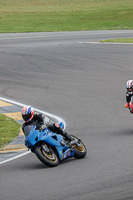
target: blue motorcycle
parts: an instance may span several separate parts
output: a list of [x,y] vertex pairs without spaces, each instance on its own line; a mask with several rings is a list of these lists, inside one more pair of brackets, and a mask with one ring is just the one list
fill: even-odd
[[[74,142],[70,144],[64,137],[58,134],[52,132],[47,128],[46,128],[42,130],[37,130],[36,124],[31,126],[27,126],[25,130],[25,144],[27,148],[31,150],[31,152],[35,153],[39,160],[46,165],[52,167],[57,166],[59,163],[61,161],[68,158],[73,157],[78,158],[76,159],[83,158],[86,156],[87,151],[85,146],[81,140],[74,136],[71,136],[74,138]],[[60,127],[63,128],[63,123],[59,123]]]

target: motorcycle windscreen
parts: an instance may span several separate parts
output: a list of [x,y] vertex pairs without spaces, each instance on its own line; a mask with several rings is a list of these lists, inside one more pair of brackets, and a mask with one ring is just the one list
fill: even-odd
[[24,129],[24,135],[27,136],[28,136],[31,131],[33,128],[34,127],[36,126],[32,125],[27,125],[29,126],[25,126]]

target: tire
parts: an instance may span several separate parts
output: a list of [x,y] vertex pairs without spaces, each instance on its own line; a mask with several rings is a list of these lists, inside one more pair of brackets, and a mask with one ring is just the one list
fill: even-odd
[[51,145],[46,144],[42,144],[42,145],[36,147],[35,149],[35,153],[39,160],[43,163],[48,166],[53,167],[57,166],[59,163],[59,159],[55,152],[53,150],[50,146]]
[[80,159],[85,157],[87,153],[87,150],[85,146],[81,140],[75,136],[72,135],[73,138],[76,139],[77,139],[79,140],[78,144],[82,145],[79,147],[77,144],[75,147],[75,144],[73,148],[75,149],[74,156],[75,158]]

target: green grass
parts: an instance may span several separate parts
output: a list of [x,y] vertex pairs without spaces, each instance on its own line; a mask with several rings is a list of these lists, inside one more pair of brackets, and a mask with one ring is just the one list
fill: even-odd
[[133,0],[0,0],[0,33],[9,32],[23,32],[62,31],[99,30],[126,29],[133,29]]
[[100,42],[105,42],[118,43],[133,43],[133,38],[121,38],[119,39],[114,39],[104,40],[100,40]]
[[0,114],[0,148],[6,145],[12,141],[17,135],[18,137],[20,125],[12,119],[2,114]]

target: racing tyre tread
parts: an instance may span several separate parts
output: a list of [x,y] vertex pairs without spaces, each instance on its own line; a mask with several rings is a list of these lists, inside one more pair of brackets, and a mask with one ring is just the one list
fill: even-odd
[[[74,150],[75,148],[74,156],[76,159],[80,159],[85,157],[87,153],[87,150],[85,146],[81,140],[80,143],[82,146],[81,147],[81,151],[79,147],[79,149],[75,147]],[[76,137],[77,136],[72,135],[73,138],[80,139]]]
[[44,154],[43,156],[43,151],[41,150],[41,146],[37,146],[35,149],[35,153],[39,160],[44,164],[48,166],[53,167],[57,166],[59,163],[59,159],[55,152],[53,152],[53,154],[55,158],[55,160],[53,160],[53,161],[46,158]]

